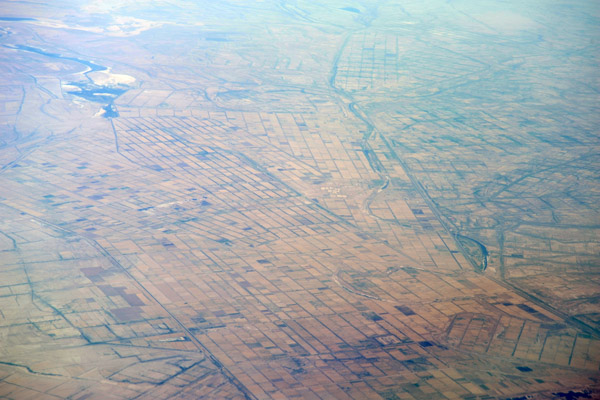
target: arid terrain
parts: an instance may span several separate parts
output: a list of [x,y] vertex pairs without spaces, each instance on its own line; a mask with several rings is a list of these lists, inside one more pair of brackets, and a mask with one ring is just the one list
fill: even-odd
[[305,0],[225,1],[54,1],[47,4],[0,0],[0,399],[583,399],[600,397],[600,68],[600,7],[592,1],[312,1]]

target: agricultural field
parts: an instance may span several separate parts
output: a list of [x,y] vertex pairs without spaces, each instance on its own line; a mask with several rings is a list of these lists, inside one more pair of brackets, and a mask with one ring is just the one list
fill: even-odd
[[580,399],[600,397],[600,131],[600,7],[589,1],[343,1],[267,0],[254,2],[57,0],[47,4],[0,0],[0,399]]

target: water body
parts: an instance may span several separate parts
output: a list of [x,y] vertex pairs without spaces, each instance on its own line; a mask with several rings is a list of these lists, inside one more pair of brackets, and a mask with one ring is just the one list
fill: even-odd
[[80,90],[73,90],[66,92],[72,95],[80,97],[92,102],[104,104],[102,108],[104,111],[103,117],[110,118],[118,117],[119,114],[114,104],[115,100],[129,89],[125,87],[115,87],[101,86],[89,83],[85,83],[76,82],[69,84],[78,88]]
[[38,54],[52,58],[71,61],[84,65],[90,69],[83,74],[88,78],[89,82],[84,83],[78,82],[69,83],[70,86],[76,87],[79,89],[66,92],[96,103],[106,104],[103,108],[105,112],[103,116],[107,118],[119,117],[119,115],[113,101],[129,89],[123,86],[116,87],[96,85],[88,75],[89,73],[109,70],[104,66],[96,64],[90,61],[84,60],[78,58],[60,55],[62,54],[48,52],[38,48],[24,45],[6,45],[6,47]]
[[67,93],[81,97],[93,102],[113,104],[112,103],[115,99],[128,90],[126,88],[118,87],[110,87],[84,83],[79,83],[70,83],[70,85],[79,88],[79,90],[68,91]]
[[103,116],[106,118],[111,118],[118,117],[119,115],[118,111],[117,111],[115,106],[111,103],[112,104],[107,104],[107,105],[103,107],[104,112],[105,112]]
[[487,267],[488,253],[487,248],[481,243],[474,239],[458,234],[454,234],[459,244],[465,251],[465,255],[469,260],[475,267],[477,271],[481,272],[485,271]]
[[72,61],[86,66],[91,69],[85,73],[87,76],[87,73],[98,71],[104,71],[108,68],[86,60],[79,59],[74,57],[64,56],[60,54],[47,52],[43,50],[37,48],[24,45],[7,45],[4,47],[7,47],[38,54],[43,55],[48,57]]

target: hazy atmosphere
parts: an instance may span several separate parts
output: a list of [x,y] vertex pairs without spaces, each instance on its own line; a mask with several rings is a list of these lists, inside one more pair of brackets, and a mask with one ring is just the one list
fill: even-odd
[[586,0],[310,1],[306,0],[222,1],[53,1],[48,4],[0,0],[0,399],[585,399],[600,398],[600,2]]

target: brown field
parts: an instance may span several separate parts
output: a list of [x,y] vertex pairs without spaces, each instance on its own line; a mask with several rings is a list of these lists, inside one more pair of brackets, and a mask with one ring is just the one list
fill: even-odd
[[[36,8],[21,2],[4,2],[6,18],[0,18],[0,233],[0,399],[288,399],[554,399],[599,397],[600,342],[598,132],[598,82],[597,21],[581,17],[596,12],[583,3],[572,7],[520,5],[515,14],[496,10],[493,1],[472,9],[461,3],[334,2],[228,2],[159,6],[94,2],[74,6],[66,1]],[[110,68],[90,73],[89,65]]]

